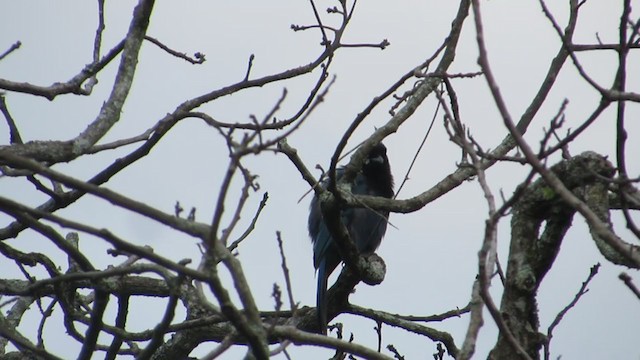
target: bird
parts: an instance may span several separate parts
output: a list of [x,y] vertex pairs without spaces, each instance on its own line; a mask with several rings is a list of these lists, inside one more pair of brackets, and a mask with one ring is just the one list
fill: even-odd
[[[338,248],[323,219],[319,199],[315,195],[311,201],[308,222],[308,230],[313,246],[313,260],[314,266],[317,271],[317,314],[320,333],[327,335],[327,284],[328,278],[342,260]],[[341,211],[341,220],[347,229],[351,238],[360,254],[365,255],[373,253],[379,246],[386,231],[389,213],[388,211],[377,211],[367,208],[348,208]],[[362,167],[355,177],[351,186],[351,193],[358,195],[368,195],[392,198],[394,194],[392,176],[386,148],[382,143],[378,143],[372,148],[364,162]],[[339,168],[336,172],[338,180],[343,174],[344,168]],[[325,180],[319,184],[326,189],[329,181]]]

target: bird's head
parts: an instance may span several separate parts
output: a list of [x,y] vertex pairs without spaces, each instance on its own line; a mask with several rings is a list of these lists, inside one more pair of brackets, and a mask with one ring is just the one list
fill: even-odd
[[362,170],[363,175],[372,182],[376,184],[378,188],[378,191],[383,192],[379,195],[389,198],[393,196],[393,181],[389,161],[386,153],[387,151],[386,147],[381,142],[372,148],[364,162]]
[[378,172],[387,168],[389,168],[389,162],[386,153],[386,148],[381,142],[372,148],[364,162],[363,167],[363,173],[368,174]]

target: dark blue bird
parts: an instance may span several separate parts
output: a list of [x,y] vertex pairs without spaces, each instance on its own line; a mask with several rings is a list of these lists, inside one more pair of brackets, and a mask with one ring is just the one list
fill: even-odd
[[[314,266],[317,270],[318,283],[317,287],[317,312],[321,333],[326,334],[327,320],[327,301],[326,297],[328,277],[342,260],[337,247],[323,220],[319,200],[314,196],[311,202],[308,223],[309,234],[314,246]],[[350,208],[342,211],[341,218],[360,254],[371,254],[378,248],[387,228],[388,211],[375,211],[365,208]],[[393,197],[393,180],[388,159],[386,153],[386,147],[380,142],[370,152],[365,160],[362,168],[358,173],[351,187],[351,192],[355,194],[379,196],[389,198]],[[337,178],[341,177],[344,171],[341,167],[337,172]],[[321,185],[326,188],[328,181],[324,181]]]

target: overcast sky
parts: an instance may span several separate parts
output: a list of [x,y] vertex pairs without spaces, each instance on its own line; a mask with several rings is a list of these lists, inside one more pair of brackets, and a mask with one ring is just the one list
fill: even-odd
[[[207,62],[197,67],[170,56],[148,42],[143,46],[134,84],[120,120],[103,142],[140,134],[185,100],[243,79],[250,54],[256,54],[252,73],[254,78],[311,62],[322,51],[318,31],[292,32],[290,24],[306,25],[315,22],[308,1],[246,1],[157,2],[148,33],[178,51],[206,53]],[[360,284],[351,299],[354,304],[406,315],[431,315],[467,305],[477,269],[477,254],[482,240],[487,207],[477,182],[468,182],[416,213],[391,215],[392,224],[378,252],[388,265],[385,282],[375,288]],[[338,77],[324,102],[289,140],[310,168],[319,163],[326,168],[336,144],[352,120],[377,95],[426,58],[442,43],[457,9],[457,1],[405,0],[392,2],[360,1],[344,41],[377,43],[387,38],[392,45],[385,50],[362,48],[340,50],[330,72]],[[601,270],[589,287],[590,291],[555,330],[551,354],[566,359],[640,359],[640,303],[617,277],[624,269],[607,263],[597,251],[583,219],[577,214],[554,266],[541,286],[539,298],[541,328],[543,332],[561,309],[569,303],[595,263],[602,262]],[[261,188],[252,198],[249,208],[254,210],[266,190],[270,200],[252,235],[239,247],[240,258],[261,309],[272,310],[272,283],[283,283],[274,231],[282,232],[297,302],[314,307],[316,283],[306,225],[309,196],[298,204],[298,200],[309,188],[285,157],[266,154],[246,161],[250,170],[259,177]],[[0,14],[0,52],[19,39],[23,46],[0,63],[0,78],[43,85],[68,80],[91,60],[98,8],[93,1],[19,2],[6,2]],[[109,182],[106,187],[171,213],[176,200],[186,208],[196,207],[198,221],[210,221],[227,156],[225,143],[215,130],[194,119],[184,120],[145,158]],[[517,119],[530,102],[560,43],[536,1],[491,0],[481,2],[491,63],[512,115]],[[111,87],[118,62],[114,62],[102,73],[91,97],[60,96],[53,101],[12,93],[5,96],[24,140],[65,140],[76,136],[96,116]],[[151,245],[155,251],[175,260],[200,257],[196,240],[88,196],[59,214],[100,227],[108,228],[133,243]],[[297,111],[317,73],[302,78],[236,94],[200,108],[222,122],[246,122],[251,114],[261,118],[272,108],[286,86],[289,95],[277,116],[283,119]],[[568,99],[567,127],[575,128],[592,112],[600,98],[567,62],[556,86],[525,137],[536,147],[541,133],[564,99]],[[485,148],[494,148],[505,135],[504,128],[482,78],[455,81],[464,123]],[[447,138],[440,116],[400,198],[411,197],[436,183],[453,171],[461,153]],[[385,141],[397,184],[401,181],[434,113],[435,101],[427,100],[407,124]],[[609,0],[589,0],[581,11],[576,42],[616,42],[620,4]],[[615,113],[611,107],[571,148],[572,155],[590,149],[615,159]],[[129,24],[134,2],[112,1],[107,3],[103,53],[121,40]],[[436,344],[385,326],[384,345],[391,343],[408,359],[430,359]],[[128,151],[131,147],[55,166],[60,170],[85,180]],[[494,195],[502,191],[508,196],[525,177],[527,169],[516,165],[498,165],[487,173]],[[637,103],[627,105],[629,176],[640,176],[640,123]],[[580,55],[586,70],[605,87],[609,87],[615,74],[615,52]],[[478,72],[472,18],[467,20],[452,72]],[[80,347],[50,321],[48,349],[60,357],[74,357]],[[2,194],[36,205],[46,199],[27,186],[6,177],[0,187]],[[375,323],[343,316],[336,320],[346,321],[357,342],[376,347]],[[130,322],[133,331],[146,329],[145,319],[162,317],[163,302],[153,301],[136,306]],[[81,234],[81,249],[92,254],[98,268],[114,263],[102,241]],[[352,147],[389,119],[387,111],[393,102],[387,102],[370,116],[351,141]],[[495,326],[487,313],[476,356],[483,359],[496,341]],[[451,333],[460,347],[468,324],[467,316],[432,326]],[[27,243],[21,249],[58,252],[32,232],[26,231],[12,243]],[[321,359],[329,357],[330,352],[308,348],[291,348],[292,358]],[[499,230],[500,258],[505,266],[508,253],[509,219],[504,219]],[[638,55],[631,57],[628,87],[638,92]],[[553,2],[552,11],[564,27],[568,8],[566,2]],[[1,143],[8,144],[9,132],[4,121],[0,125]],[[628,241],[634,241],[618,220],[616,231]],[[242,348],[228,353],[224,358],[235,359],[246,351]],[[199,356],[216,346],[208,343],[197,350]],[[320,10],[335,4],[330,1],[317,1]],[[493,286],[495,299],[499,304],[500,288]],[[638,271],[628,272],[640,285]],[[244,225],[250,220],[250,211],[243,216]],[[1,216],[2,227],[11,219]]]

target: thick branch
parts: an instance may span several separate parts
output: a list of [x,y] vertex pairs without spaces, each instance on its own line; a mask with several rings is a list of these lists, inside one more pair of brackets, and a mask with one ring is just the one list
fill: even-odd
[[[548,271],[552,266],[564,237],[571,224],[576,209],[565,201],[542,177],[524,189],[518,201],[513,206],[511,226],[511,239],[505,286],[500,310],[518,342],[524,347],[531,358],[539,359],[539,351],[546,339],[544,335],[538,332],[539,324],[536,297],[538,289]],[[606,178],[613,176],[613,167],[606,159],[591,152],[586,152],[569,160],[563,161],[549,169],[563,184],[567,189],[577,194],[584,194],[594,188],[604,188],[604,196],[597,197],[599,203],[594,199],[590,202],[592,206],[600,206],[608,215],[608,199],[606,195]],[[504,336],[500,335],[491,355],[491,359],[512,359],[513,349]],[[606,258],[622,257],[611,249],[612,256],[601,250]],[[598,233],[593,233],[596,244],[602,243],[598,238]]]

